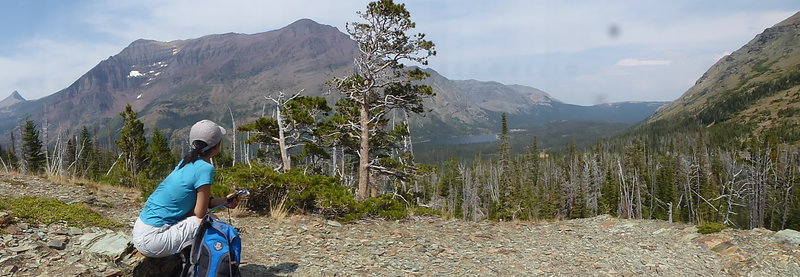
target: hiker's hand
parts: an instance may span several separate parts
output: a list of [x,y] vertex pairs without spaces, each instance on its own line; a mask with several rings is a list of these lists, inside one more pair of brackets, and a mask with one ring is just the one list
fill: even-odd
[[[237,207],[239,202],[239,197],[236,197],[225,206],[232,209]],[[230,194],[229,194],[225,197],[229,199],[237,193],[232,193]]]

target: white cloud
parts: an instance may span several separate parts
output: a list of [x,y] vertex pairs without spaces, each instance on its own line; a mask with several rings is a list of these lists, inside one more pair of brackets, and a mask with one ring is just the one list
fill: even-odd
[[650,60],[628,59],[623,59],[618,61],[615,65],[618,66],[654,66],[669,65],[673,62],[669,60]]
[[[483,9],[468,8],[450,2],[441,10],[431,14],[423,14],[423,18],[429,21],[418,25],[433,39],[437,38],[443,54],[447,54],[452,59],[461,59],[468,54],[495,58],[502,57],[559,53],[572,53],[605,47],[633,47],[670,50],[668,49],[728,45],[741,46],[765,29],[792,15],[796,11],[744,11],[716,12],[722,15],[712,15],[713,11],[691,13],[675,7],[682,6],[697,6],[702,4],[662,2],[633,3],[627,1],[524,1],[512,1],[497,5],[482,4]],[[472,6],[482,6],[471,1]]]
[[98,32],[130,41],[143,38],[165,41],[196,38],[204,35],[233,32],[240,33],[257,33],[277,29],[303,18],[309,18],[322,24],[333,25],[342,30],[346,22],[357,20],[356,11],[366,8],[366,1],[312,1],[308,0],[286,1],[258,1],[236,0],[227,1],[205,0],[176,0],[170,1],[151,0],[131,1],[96,1],[87,10],[96,11],[82,18]]
[[22,50],[13,55],[9,55],[0,57],[0,99],[13,91],[18,90],[22,96],[29,100],[41,98],[67,87],[94,66],[107,57],[115,54],[120,50],[112,45],[96,43],[90,43],[79,41],[56,41],[45,39],[34,39],[23,43],[18,47]]

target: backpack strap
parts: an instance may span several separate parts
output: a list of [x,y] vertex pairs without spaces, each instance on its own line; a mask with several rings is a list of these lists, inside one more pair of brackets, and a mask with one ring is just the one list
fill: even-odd
[[181,271],[179,276],[182,277],[188,277],[194,275],[189,273],[194,270],[192,270],[192,264],[190,260],[191,250],[191,245],[189,245],[182,249],[179,253],[181,260],[182,264]]
[[[211,228],[211,222],[213,219],[207,213],[202,219],[200,224],[196,232],[193,242],[192,241],[191,249],[187,256],[188,260],[188,265],[184,263],[184,268],[189,268],[182,272],[182,277],[196,276],[196,266],[198,262],[200,255],[203,240],[205,231],[209,228]],[[183,275],[184,272],[187,275]]]

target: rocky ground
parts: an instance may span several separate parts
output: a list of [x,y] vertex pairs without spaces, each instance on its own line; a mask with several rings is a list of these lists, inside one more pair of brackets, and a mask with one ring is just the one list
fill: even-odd
[[[314,216],[292,216],[278,220],[260,216],[230,217],[226,211],[218,216],[240,228],[244,248],[242,272],[244,276],[655,276],[800,276],[800,234],[790,230],[775,232],[763,229],[745,230],[725,230],[717,234],[701,235],[690,225],[648,220],[622,220],[607,216],[556,222],[469,222],[431,217],[415,217],[400,221],[364,220],[351,224],[343,224]],[[142,257],[131,253],[129,228],[114,230],[69,227],[61,223],[39,226],[15,222],[12,216],[0,212],[0,276],[133,276],[134,268],[142,262]],[[15,175],[0,175],[0,197],[28,195],[58,199],[67,202],[85,202],[102,214],[131,226],[140,206],[135,191],[57,184],[48,180]]]

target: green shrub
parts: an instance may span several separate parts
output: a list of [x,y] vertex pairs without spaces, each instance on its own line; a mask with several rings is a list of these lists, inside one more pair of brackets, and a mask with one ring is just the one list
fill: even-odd
[[367,199],[359,203],[357,209],[358,213],[360,213],[362,217],[367,216],[376,217],[393,220],[396,220],[408,217],[408,210],[405,202],[389,194],[385,194],[377,197]]
[[80,227],[91,226],[95,226],[105,228],[114,228],[123,227],[123,224],[107,219],[90,209],[85,203],[67,204],[57,200],[51,199],[30,197],[26,197],[4,199],[2,209],[7,210],[16,217],[25,222],[34,223],[49,224],[60,221],[66,221],[67,225]]
[[727,228],[727,226],[723,225],[723,224],[711,222],[706,222],[708,223],[703,223],[697,226],[697,232],[701,234],[707,234],[720,232],[722,230]]
[[408,217],[410,213],[417,214],[440,215],[438,211],[421,207],[410,209],[408,204],[401,198],[414,199],[409,194],[399,198],[388,194],[358,202],[349,188],[340,184],[338,178],[324,175],[307,175],[298,169],[282,174],[275,171],[269,167],[255,164],[251,166],[239,166],[227,168],[217,171],[217,182],[224,188],[248,188],[251,193],[247,202],[247,209],[263,214],[267,213],[285,197],[284,207],[293,212],[319,214],[329,218],[347,222],[352,221],[365,217],[373,217],[394,220]]
[[[359,219],[363,217],[375,217],[395,220],[404,218],[409,215],[408,205],[403,201],[390,195],[384,195],[358,202],[349,188],[340,184],[338,178],[322,175],[305,175],[301,170],[293,170],[284,174],[276,172],[271,168],[261,165],[241,166],[223,169],[218,172],[218,182],[225,187],[238,187],[250,189],[251,193],[247,203],[247,208],[258,213],[267,213],[286,196],[284,206],[292,212],[297,212],[317,214],[347,222]],[[414,214],[438,214],[434,210],[421,208]]]
[[[352,212],[356,204],[355,198],[348,188],[335,183],[318,183],[312,185],[307,189],[298,193],[297,202],[302,203],[305,210],[331,217],[339,217]],[[290,193],[290,199],[295,198]]]
[[280,174],[276,172],[270,167],[256,163],[251,166],[238,164],[237,166],[217,169],[215,175],[215,183],[220,184],[225,187],[233,187],[253,190],[265,185],[274,184],[278,178]]
[[427,215],[442,216],[442,212],[437,210],[425,207],[417,206],[416,206],[412,208],[412,213],[415,215]]
[[298,212],[318,213],[330,217],[336,217],[350,212],[354,206],[355,200],[349,189],[338,184],[338,178],[321,175],[305,175],[302,171],[294,170],[284,174],[278,173],[269,167],[261,165],[253,165],[252,167],[246,166],[239,166],[223,169],[217,174],[219,183],[224,187],[248,188],[251,192],[247,204],[247,208],[253,211],[261,213],[269,212],[273,205],[277,204],[286,196],[285,207],[291,211]]

